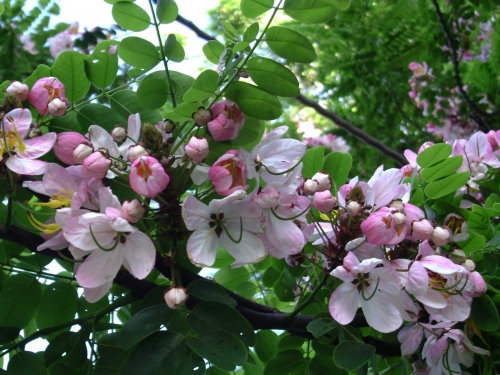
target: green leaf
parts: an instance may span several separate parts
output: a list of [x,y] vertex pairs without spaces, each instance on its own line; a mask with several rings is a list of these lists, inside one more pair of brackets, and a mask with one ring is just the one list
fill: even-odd
[[32,352],[25,351],[21,351],[16,354],[10,358],[7,369],[7,375],[46,375],[47,373],[46,367],[44,365],[41,358],[36,354]]
[[78,110],[78,120],[81,126],[83,131],[86,132],[91,125],[98,125],[109,131],[113,130],[116,125],[120,125],[126,128],[128,123],[127,120],[120,115],[114,110],[108,107],[101,104],[96,104],[92,103],[86,105]]
[[21,329],[16,327],[0,327],[0,345],[3,345],[11,343],[18,337]]
[[50,131],[54,131],[58,132],[67,131],[81,132],[80,124],[78,123],[77,114],[75,111],[70,111],[63,116],[55,117],[51,119],[48,125]]
[[153,79],[143,80],[140,84],[137,90],[137,102],[140,106],[144,108],[153,110],[162,107],[166,103],[169,93],[167,84],[164,80],[155,78]]
[[218,64],[219,62],[220,57],[224,51],[226,49],[225,48],[223,44],[215,40],[211,40],[204,45],[202,49],[205,56],[210,62],[214,64]]
[[317,355],[309,362],[308,369],[308,375],[348,375],[347,371],[338,368],[334,363],[331,357],[321,356]]
[[121,367],[118,375],[127,375],[148,374],[151,372],[182,342],[183,338],[180,334],[167,331],[161,331],[155,333],[146,340],[142,341],[136,346],[132,350]]
[[11,327],[24,328],[30,321],[33,317],[35,313],[41,297],[41,286],[34,276],[27,274],[10,275],[4,282],[0,295],[0,327]]
[[54,338],[50,342],[44,353],[45,365],[48,367],[57,362],[74,367],[76,367],[84,363],[87,356],[87,351],[85,342],[88,337],[84,337],[87,332],[84,330],[79,332],[64,332],[59,334]]
[[339,188],[345,184],[346,184],[347,178],[352,165],[352,158],[349,154],[345,153],[337,152],[332,152],[327,155],[324,159],[323,166],[323,170],[330,175],[333,181],[332,194],[335,196]]
[[284,27],[274,26],[275,27],[270,27],[266,33],[265,40],[271,50],[279,56],[291,61],[302,63],[312,63],[316,58],[316,53],[313,46],[306,37],[295,31]]
[[281,272],[272,267],[268,267],[265,271],[262,277],[262,281],[264,285],[265,286],[269,288],[273,286],[277,281],[281,275]]
[[218,271],[214,276],[214,280],[222,286],[234,291],[238,286],[241,283],[249,280],[250,276],[248,270],[243,267],[238,268],[224,268]]
[[226,97],[236,102],[244,114],[261,120],[271,120],[279,118],[282,112],[281,103],[275,96],[255,86],[242,82],[233,82],[227,89],[225,93]]
[[253,328],[243,316],[235,310],[227,305],[227,304],[215,301],[206,301],[196,306],[192,311],[197,317],[205,322],[233,335],[239,339],[248,346],[253,346],[255,342],[255,336]]
[[137,32],[145,30],[151,25],[151,21],[148,13],[139,6],[133,3],[125,2],[118,2],[113,5],[112,11],[112,15],[117,24],[124,29]]
[[51,69],[52,75],[60,80],[65,85],[65,94],[69,101],[73,103],[83,98],[90,88],[90,82],[87,77],[85,71],[85,61],[87,56],[74,51],[64,51],[58,56]]
[[191,296],[195,297],[204,301],[215,301],[223,303],[235,309],[237,303],[234,299],[227,294],[225,290],[218,285],[210,281],[201,279],[200,280],[196,280],[190,283],[187,288],[187,293]]
[[310,178],[316,173],[323,168],[324,150],[325,146],[321,146],[308,149],[302,161],[303,165],[302,172],[302,176],[305,178]]
[[47,66],[42,64],[43,65],[38,65],[38,66],[35,70],[24,82],[24,83],[28,85],[30,89],[31,89],[35,82],[41,78],[48,77],[52,76],[51,75],[51,71],[50,67]]
[[259,28],[259,24],[258,22],[254,22],[245,30],[243,36],[243,40],[249,42],[249,43],[255,40],[258,34]]
[[266,363],[274,356],[278,349],[278,345],[279,339],[278,335],[274,331],[266,330],[259,330],[256,335],[256,340],[255,344],[254,349],[259,359],[264,363]]
[[307,23],[322,23],[327,22],[333,19],[337,13],[337,9],[332,1],[333,0],[286,0],[283,7],[286,14],[297,21]]
[[193,103],[183,103],[177,106],[173,111],[166,114],[166,118],[170,119],[173,121],[180,121],[191,120],[193,113],[197,111],[202,105],[201,102],[197,102]]
[[482,295],[473,299],[472,302],[470,318],[475,323],[477,327],[483,331],[490,332],[497,331],[500,326],[500,318],[497,309],[495,305],[491,299],[487,294],[482,294]]
[[420,177],[423,181],[427,182],[431,182],[436,180],[450,175],[454,173],[461,165],[463,160],[463,156],[454,156],[446,159],[436,164],[431,167],[425,168],[420,172]]
[[371,345],[366,344],[355,341],[342,341],[335,349],[333,358],[336,365],[340,368],[350,371],[356,370],[365,364],[375,353],[375,348]]
[[4,12],[5,8],[3,4],[4,3],[0,3],[0,14],[1,16]]
[[130,349],[139,342],[159,330],[161,326],[169,323],[174,316],[178,314],[178,311],[170,309],[165,305],[160,305],[158,306],[151,306],[140,311],[131,318],[124,326],[120,334],[118,343],[120,347],[126,350]]
[[420,153],[417,157],[417,163],[420,167],[424,168],[428,167],[448,158],[452,152],[452,147],[447,144],[443,143],[441,144],[436,144],[426,149]]
[[205,70],[199,75],[193,83],[192,87],[184,94],[183,99],[186,102],[195,102],[202,101],[206,99],[215,94],[218,86],[218,80],[219,76],[216,71],[210,70]]
[[42,294],[39,306],[36,313],[36,322],[39,329],[41,329],[57,325],[74,319],[77,310],[78,294],[76,288],[68,282],[58,281],[46,286]]
[[293,97],[300,94],[299,83],[294,74],[287,68],[273,60],[262,57],[252,57],[247,64],[247,71],[253,81],[260,87],[272,94],[287,97]]
[[150,42],[138,37],[125,37],[120,43],[118,49],[118,54],[120,58],[124,60],[124,62],[135,67],[149,70],[156,66],[160,61],[158,49]]
[[279,351],[283,351],[295,349],[302,350],[302,348],[301,348],[305,341],[305,338],[297,336],[293,336],[287,333],[286,333],[282,335],[281,334],[278,344],[278,349]]
[[238,286],[236,290],[237,293],[242,296],[249,299],[253,299],[254,295],[255,295],[257,290],[257,286],[253,283],[248,281],[249,282],[244,282],[239,285]]
[[430,183],[425,187],[424,192],[428,198],[432,199],[436,199],[444,196],[454,192],[459,188],[465,185],[469,179],[469,172],[462,172],[447,177]]
[[293,289],[296,285],[296,280],[287,268],[284,268],[277,282],[274,284],[273,288],[277,298],[281,301],[286,302],[292,301],[296,298],[293,292]]
[[110,40],[111,41],[103,41],[97,45],[91,55],[86,58],[85,65],[87,76],[91,83],[97,88],[104,89],[110,85],[115,81],[118,70],[118,56],[115,49],[114,53],[112,48],[117,48],[118,42]]
[[178,13],[178,7],[174,0],[158,0],[156,10],[157,17],[159,22],[163,24],[168,24],[173,22],[176,20]]
[[307,326],[307,328],[308,332],[312,333],[315,338],[318,338],[327,334],[332,330],[335,329],[338,324],[339,323],[334,320],[329,318],[319,318],[321,319],[316,319],[310,322]]
[[110,106],[124,118],[128,118],[132,114],[139,113],[141,122],[149,122],[155,124],[163,119],[158,110],[147,110],[140,106],[137,102],[137,96],[136,92],[129,90],[121,90],[112,94],[111,97],[108,97]]
[[275,0],[241,0],[240,6],[242,14],[246,17],[251,18],[255,18],[260,15],[266,12],[272,8]]
[[305,360],[303,357],[303,353],[297,350],[288,350],[286,351],[280,352],[270,359],[266,365],[264,371],[264,375],[281,375],[304,374]]
[[185,57],[185,52],[182,44],[178,42],[174,34],[169,34],[165,42],[164,51],[166,57],[170,60],[176,62],[182,62]]

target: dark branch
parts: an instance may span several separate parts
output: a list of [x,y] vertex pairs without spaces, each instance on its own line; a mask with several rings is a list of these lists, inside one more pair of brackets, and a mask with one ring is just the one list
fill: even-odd
[[[463,87],[464,86],[460,75],[459,68],[459,62],[456,49],[454,46],[453,39],[451,35],[442,13],[436,0],[432,0],[433,5],[435,9],[438,19],[447,40],[447,44],[451,54],[451,60],[453,65],[454,75],[458,90],[461,95],[469,107],[477,113],[477,115],[488,117],[493,116],[500,114],[500,111],[497,111],[490,113],[484,111],[476,104],[469,98]],[[477,121],[476,123],[479,129],[484,132],[489,132],[489,127],[482,121]]]
[[176,21],[182,24],[190,29],[196,33],[196,35],[202,39],[209,41],[212,40],[216,40],[216,38],[212,36],[205,32],[195,25],[192,21],[188,20],[180,15],[178,15],[176,19]]
[[408,164],[408,163],[404,156],[397,151],[389,147],[375,138],[366,133],[346,120],[341,118],[333,112],[323,107],[317,102],[302,95],[295,97],[299,102],[316,110],[316,112],[329,119],[335,123],[336,125],[345,130],[350,134],[359,139],[365,143],[381,152],[383,154],[392,159],[401,166]]

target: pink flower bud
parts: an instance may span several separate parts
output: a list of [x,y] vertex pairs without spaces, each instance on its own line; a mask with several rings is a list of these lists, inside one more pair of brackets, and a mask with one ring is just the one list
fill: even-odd
[[67,108],[68,104],[68,100],[65,98],[54,98],[48,105],[48,111],[51,116],[57,117],[65,115]]
[[432,236],[434,229],[432,224],[426,219],[422,219],[418,221],[413,221],[411,224],[411,235],[412,239],[419,240],[429,240]]
[[5,91],[6,93],[11,95],[17,98],[21,102],[27,99],[29,95],[29,89],[27,85],[17,81],[12,81]]
[[324,213],[328,213],[329,212],[338,204],[335,198],[334,198],[329,190],[326,190],[322,192],[317,192],[314,194],[313,201],[313,206],[319,211]]
[[164,190],[168,186],[170,179],[157,159],[149,156],[141,156],[134,161],[131,167],[130,174],[130,185],[135,192],[149,198],[153,198]]
[[211,108],[212,116],[212,121],[208,122],[207,127],[215,141],[223,141],[235,139],[244,124],[245,116],[239,108],[236,103],[227,100],[223,100],[214,104]]
[[86,144],[82,143],[73,151],[73,157],[74,163],[71,164],[83,164],[85,159],[93,153],[94,151],[92,147]]
[[435,229],[434,227],[433,233],[431,237],[432,242],[437,246],[441,246],[445,245],[449,242],[451,237],[451,233],[449,229],[440,227],[436,227]]
[[317,191],[321,192],[326,190],[330,190],[332,186],[332,180],[330,176],[326,173],[319,171],[312,178],[312,180],[317,181],[318,185]]
[[352,216],[356,216],[361,212],[362,206],[359,202],[355,201],[349,201],[345,208],[347,213],[348,213]]
[[238,151],[234,150],[230,150],[218,159],[209,170],[208,175],[217,193],[224,196],[227,196],[238,190],[245,190],[250,186],[246,184],[247,172],[246,164],[240,159]]
[[500,131],[497,131],[491,130],[486,134],[487,136],[487,138],[488,142],[492,148],[494,150],[495,150],[499,149],[500,145],[498,144],[498,140],[500,137]]
[[[72,165],[76,164],[75,160],[73,155],[75,150],[80,144],[84,144],[88,146],[92,146],[89,140],[80,134],[75,132],[63,132],[58,134],[55,144],[53,148],[55,154],[57,158],[68,165]],[[83,158],[82,160],[80,163],[83,163]]]
[[370,214],[368,218],[360,224],[361,230],[366,237],[369,244],[390,246],[395,245],[404,239],[407,231],[407,227],[404,223],[405,221],[401,216],[405,215],[393,208],[383,207],[375,212]]
[[205,107],[201,107],[197,110],[198,111],[193,113],[192,117],[197,125],[201,127],[205,126],[211,121],[212,117],[212,113],[211,111],[204,108]]
[[83,167],[85,173],[89,176],[97,179],[101,179],[105,177],[111,165],[111,160],[109,159],[99,151],[93,153],[84,160]]
[[185,288],[179,287],[172,287],[164,294],[164,298],[167,305],[170,309],[177,309],[185,304],[185,303],[189,296],[186,292]]
[[122,127],[118,126],[114,128],[111,134],[112,137],[115,142],[122,142],[126,139],[127,135],[127,130]]
[[192,136],[188,143],[184,147],[186,154],[191,160],[194,164],[198,164],[202,163],[204,159],[208,156],[209,152],[209,147],[207,139],[203,137],[200,138],[195,136]]
[[133,163],[134,161],[140,157],[145,156],[149,156],[149,154],[145,148],[141,145],[134,145],[129,148],[128,155],[128,160]]
[[145,212],[145,209],[141,203],[138,199],[134,199],[131,201],[125,201],[122,206],[121,217],[126,220],[130,223],[137,223],[143,216]]
[[318,190],[319,183],[317,181],[308,178],[308,179],[305,180],[303,186],[303,193],[306,195],[314,195]]
[[30,93],[28,98],[31,104],[43,115],[47,115],[49,112],[48,108],[48,104],[56,98],[65,99],[65,90],[64,86],[57,78],[53,77],[45,77],[38,80],[34,85]]

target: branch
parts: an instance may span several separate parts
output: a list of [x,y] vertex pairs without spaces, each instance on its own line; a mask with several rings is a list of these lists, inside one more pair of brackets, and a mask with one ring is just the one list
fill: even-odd
[[372,147],[376,149],[386,156],[394,160],[398,165],[402,166],[408,164],[408,163],[404,156],[397,151],[389,147],[375,138],[366,133],[346,120],[341,118],[333,112],[323,107],[318,103],[301,94],[294,98],[301,103],[316,110],[316,112],[334,122],[336,125],[345,130],[350,134]]
[[176,19],[176,21],[182,24],[190,29],[196,33],[196,35],[202,39],[209,41],[212,40],[216,40],[216,38],[210,35],[202,30],[192,22],[193,21],[188,20],[180,15],[178,15]]
[[[487,117],[499,115],[500,111],[497,111],[490,113],[484,111],[471,100],[463,88],[463,83],[460,76],[458,64],[459,64],[457,52],[453,44],[453,40],[446,23],[443,15],[436,0],[432,0],[433,5],[435,9],[437,16],[447,40],[448,47],[450,51],[452,64],[453,64],[454,76],[457,86],[459,92],[469,107],[477,113],[477,115]],[[479,129],[484,132],[489,132],[489,128],[480,118],[480,121],[475,121]]]

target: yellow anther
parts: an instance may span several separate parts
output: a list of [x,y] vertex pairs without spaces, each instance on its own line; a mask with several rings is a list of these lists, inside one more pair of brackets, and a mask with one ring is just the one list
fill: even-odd
[[[71,192],[70,192],[66,190],[61,190],[51,198],[50,197],[49,202],[45,203],[37,202],[29,202],[30,205],[36,206],[47,207],[52,209],[56,209],[64,207],[70,207],[71,205],[71,196],[72,196]],[[65,195],[61,195],[62,192]]]
[[54,223],[50,224],[41,223],[41,222],[37,220],[31,212],[28,212],[28,219],[32,226],[34,227],[41,232],[49,235],[54,233],[60,230],[61,228],[58,224]]

